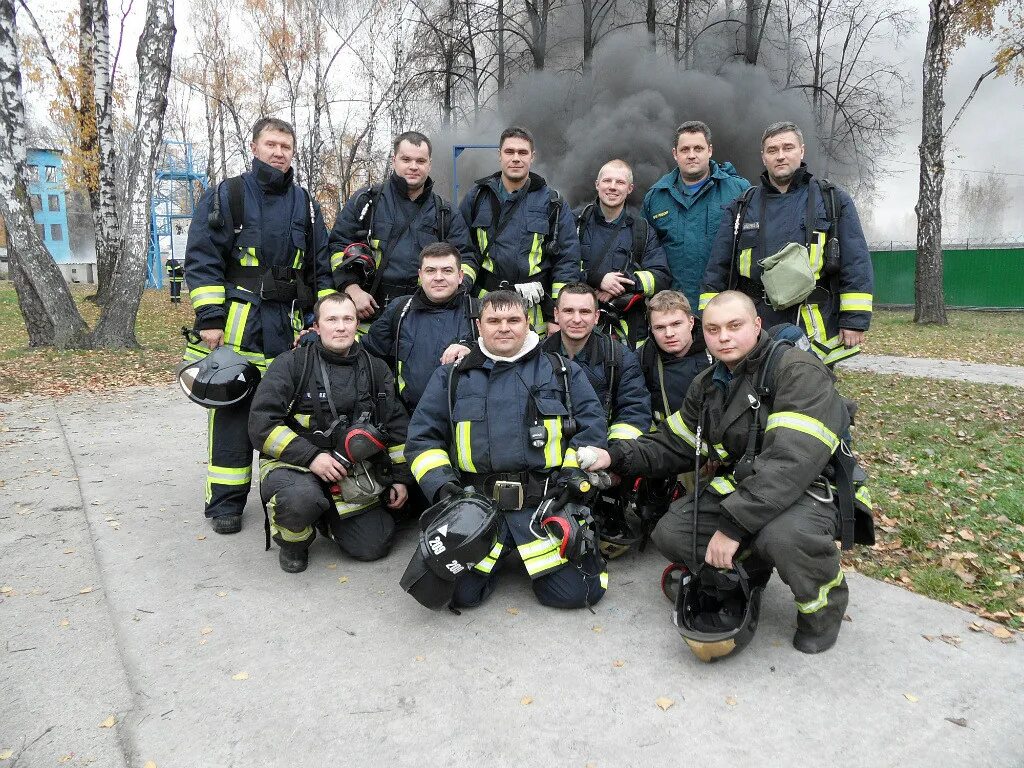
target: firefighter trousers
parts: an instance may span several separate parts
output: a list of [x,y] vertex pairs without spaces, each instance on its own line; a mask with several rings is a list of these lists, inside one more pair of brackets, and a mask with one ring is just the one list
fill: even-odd
[[248,426],[251,397],[237,404],[209,410],[208,427],[208,461],[205,514],[209,518],[232,514],[242,515],[252,479],[253,448],[249,439]]

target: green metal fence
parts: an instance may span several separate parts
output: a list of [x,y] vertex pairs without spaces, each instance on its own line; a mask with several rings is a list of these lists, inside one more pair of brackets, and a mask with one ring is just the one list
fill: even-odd
[[[1009,248],[950,249],[944,251],[944,287],[947,306],[1001,309],[1024,309],[1024,247]],[[914,287],[916,251],[912,250],[872,251],[875,279],[874,305],[914,305]]]

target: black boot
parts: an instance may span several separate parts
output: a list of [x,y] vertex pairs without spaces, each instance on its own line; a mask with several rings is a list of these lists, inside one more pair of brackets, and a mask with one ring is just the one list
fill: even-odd
[[294,544],[280,543],[279,562],[282,570],[288,573],[299,573],[307,569],[308,563],[308,547],[305,543],[299,544]]
[[815,654],[823,652],[831,648],[837,640],[848,603],[848,588],[844,578],[843,582],[829,591],[827,595],[827,604],[817,611],[810,613],[797,613],[797,630],[792,643],[796,649],[807,654]]
[[210,518],[211,527],[217,534],[231,534],[239,532],[242,526],[242,516],[239,514],[226,514]]

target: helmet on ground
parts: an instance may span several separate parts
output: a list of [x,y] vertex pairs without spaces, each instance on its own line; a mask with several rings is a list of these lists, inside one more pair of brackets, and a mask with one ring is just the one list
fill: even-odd
[[640,532],[640,522],[632,508],[633,506],[616,497],[601,492],[596,499],[593,515],[597,524],[599,548],[606,558],[613,559],[625,554],[631,546],[639,544],[643,538]]
[[253,363],[228,346],[220,346],[198,361],[185,363],[178,368],[177,381],[188,398],[194,402],[206,408],[217,408],[237,403],[252,395],[260,379],[260,371]]
[[470,487],[433,505],[424,512],[420,519],[421,534],[418,546],[400,582],[402,587],[425,607],[436,609],[446,607],[454,593],[456,577],[471,569],[492,551],[497,535],[499,515],[492,501]]
[[742,565],[736,562],[733,570],[719,570],[707,565],[700,566],[691,574],[684,574],[679,585],[673,617],[674,623],[692,652],[705,663],[737,652],[750,643],[756,631],[763,585],[752,586],[748,576]]

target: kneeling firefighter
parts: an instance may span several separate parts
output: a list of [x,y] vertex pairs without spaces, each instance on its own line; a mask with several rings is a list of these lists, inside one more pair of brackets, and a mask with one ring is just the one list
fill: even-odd
[[403,455],[408,416],[395,391],[393,376],[384,362],[369,355],[354,341],[358,322],[355,304],[347,295],[331,294],[317,303],[315,314],[318,338],[278,357],[268,370],[253,399],[248,430],[254,445],[260,447],[261,496],[267,512],[267,549],[272,537],[280,546],[280,565],[286,572],[304,571],[316,527],[334,539],[345,554],[360,560],[376,560],[388,554],[396,527],[390,512],[404,505],[411,476]]
[[[443,536],[432,546],[433,519],[447,513],[449,496],[458,501],[464,494],[463,487],[471,487],[498,510],[498,526],[493,546],[481,560],[454,558],[454,584],[449,602],[454,608],[478,606],[493,592],[501,566],[513,549],[517,549],[541,604],[572,609],[597,603],[608,585],[603,561],[594,544],[588,509],[571,503],[582,499],[590,486],[576,460],[576,446],[594,441],[604,445],[607,429],[602,407],[581,368],[561,355],[540,350],[538,334],[529,330],[526,303],[515,291],[499,290],[482,299],[477,347],[458,363],[446,365],[435,371],[412,417],[407,448],[411,469],[427,499],[436,502],[423,516],[424,543],[420,552],[445,555],[448,548]],[[429,567],[429,562],[411,565],[405,581],[413,580],[417,568]],[[433,553],[439,543],[445,550]]]

